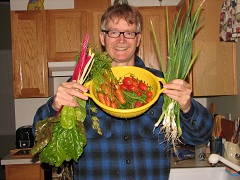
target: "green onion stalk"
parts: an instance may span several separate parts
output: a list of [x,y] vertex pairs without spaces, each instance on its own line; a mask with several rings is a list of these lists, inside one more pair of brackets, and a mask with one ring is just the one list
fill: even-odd
[[[184,19],[179,20],[181,10],[177,13],[176,18],[174,21],[173,27],[171,35],[170,34],[169,22],[168,17],[168,9],[166,10],[167,24],[168,50],[168,57],[167,66],[165,66],[162,59],[161,54],[153,24],[151,20],[150,21],[152,29],[158,56],[162,70],[166,83],[170,83],[173,79],[180,79],[185,80],[198,54],[199,50],[197,50],[193,55],[193,43],[194,37],[199,26],[202,21],[199,20],[201,9],[202,11],[202,5],[204,1],[202,2],[193,14],[192,13],[193,0],[192,0],[186,15]],[[176,143],[181,142],[179,138],[182,134],[182,130],[180,126],[180,106],[178,102],[170,98],[164,94],[164,104],[162,108],[162,113],[159,119],[154,126],[154,131],[162,121],[162,126],[159,133],[165,132],[165,141],[171,142],[175,150]]]

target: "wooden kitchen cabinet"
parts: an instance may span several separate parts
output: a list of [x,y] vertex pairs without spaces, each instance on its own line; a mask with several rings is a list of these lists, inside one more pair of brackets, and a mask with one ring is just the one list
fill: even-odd
[[[39,161],[39,157],[37,156],[33,156],[27,153],[30,149],[31,148],[27,148],[25,149],[18,149],[10,150],[10,154],[9,154],[2,159],[1,160],[1,165],[5,166],[5,174],[6,180],[41,180],[48,179],[49,175],[45,173],[46,167]],[[21,153],[17,153],[21,151],[23,152]]]
[[[206,0],[203,5],[203,10],[201,14],[201,18],[204,18],[200,31],[196,35],[194,42],[194,51],[200,48],[200,52],[192,69],[191,76],[191,83],[193,91],[193,96],[201,96],[236,95],[237,93],[236,66],[236,43],[232,42],[220,42],[219,32],[220,20],[221,7],[223,2],[222,0]],[[196,9],[202,0],[194,0],[194,9]]]
[[[196,35],[193,45],[193,51],[195,52],[200,48],[200,52],[190,73],[188,79],[192,87],[193,95],[194,97],[207,96],[230,95],[236,95],[237,91],[236,70],[236,43],[230,42],[220,42],[219,34],[220,16],[222,1],[218,0],[209,0],[204,2],[203,6],[203,10],[201,14],[200,19],[204,18],[201,28]],[[157,69],[161,69],[159,63],[150,24],[149,19],[153,21],[158,38],[163,59],[167,62],[167,44],[166,21],[166,7],[139,7],[144,19],[143,37],[138,54],[145,62],[146,66],[152,67]],[[170,24],[173,24],[172,19],[174,11],[179,11],[181,8],[181,18],[185,15],[189,7],[189,0],[181,0],[178,6],[168,7]],[[202,0],[195,0],[194,3],[193,10],[196,10]]]
[[[160,48],[161,52],[161,56],[166,66],[167,62],[167,34],[166,13],[166,7],[162,6],[158,7],[154,6],[156,7],[139,7],[139,9],[143,17],[143,27],[141,44],[140,45],[138,55],[142,58],[145,63],[146,66],[157,69],[161,69],[160,64],[160,62],[156,52],[157,52],[156,47],[150,22],[150,19],[153,23],[154,27]],[[175,7],[176,6],[171,6],[169,7],[168,8],[168,12],[170,17],[176,12]],[[169,22],[172,26],[173,22],[173,19],[169,18]]]
[[[75,56],[80,49],[80,44],[87,32],[90,36],[89,42],[93,45],[97,45],[100,49],[101,45],[99,39],[100,27],[100,23],[101,17],[105,9],[103,8],[101,9],[99,8],[94,10],[92,9],[87,9],[86,8],[84,12],[83,9],[67,10],[60,10],[48,11],[47,14],[48,42],[48,61],[73,61]],[[157,68],[155,69],[160,69],[159,62],[157,57],[153,35],[150,24],[150,18],[153,22],[156,30],[162,53],[163,59],[167,60],[167,47],[166,24],[166,7],[138,7],[143,16],[144,28],[142,35],[142,42],[140,46],[138,54],[145,62],[147,66]],[[170,17],[175,11],[175,8],[176,7],[172,6],[168,8]],[[172,23],[174,19],[170,19],[170,23]]]
[[90,34],[90,38],[89,40],[92,45],[94,45],[98,46],[99,49],[101,49],[101,45],[99,35],[101,31],[100,25],[101,23],[101,16],[103,15],[104,11],[105,10],[94,10],[93,12],[89,11],[88,12],[87,28],[88,30],[86,31]]
[[48,62],[70,61],[74,61],[74,57],[76,56],[77,52],[81,50],[81,44],[85,38],[86,34],[89,34],[89,43],[95,46],[96,44],[99,48],[101,47],[99,39],[100,27],[100,20],[102,15],[104,11],[102,10],[86,10],[84,11],[76,9],[74,10],[55,10],[47,11],[47,37],[48,41],[47,46]]
[[44,171],[40,164],[15,164],[17,165],[11,164],[13,165],[6,165],[5,168],[6,180],[44,180]]
[[45,11],[30,11],[32,12],[24,11],[11,11],[11,25],[12,47],[12,54],[13,74],[14,94],[14,98],[40,97],[48,97],[48,71],[46,53],[45,46],[46,48],[46,15]]
[[100,23],[101,17],[104,12],[111,4],[111,0],[102,0],[101,2],[98,0],[89,1],[79,0],[74,0],[74,9],[68,10],[48,10],[47,13],[47,47],[48,60],[49,62],[68,61],[74,61],[74,57],[76,56],[77,52],[81,50],[81,44],[85,38],[86,34],[89,33],[89,43],[94,46],[97,45],[100,49],[101,45],[99,39],[100,27]]
[[81,48],[81,44],[87,32],[90,36],[89,43],[100,46],[99,38],[100,28],[100,19],[104,11],[99,9],[93,11],[87,10],[83,11],[81,10],[58,10],[36,11],[11,11],[12,48],[12,53],[14,85],[14,98],[49,97],[48,86],[48,67],[47,63],[50,61],[73,61],[77,53]]
[[47,12],[47,47],[48,61],[73,61],[75,56],[80,49],[80,45],[84,39],[87,31],[87,13],[83,11],[79,10],[50,10],[48,11]]

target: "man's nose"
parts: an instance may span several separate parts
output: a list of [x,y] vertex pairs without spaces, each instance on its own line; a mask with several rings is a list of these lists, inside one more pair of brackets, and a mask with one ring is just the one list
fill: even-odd
[[125,38],[123,33],[121,33],[119,37],[120,41],[125,41],[126,38]]

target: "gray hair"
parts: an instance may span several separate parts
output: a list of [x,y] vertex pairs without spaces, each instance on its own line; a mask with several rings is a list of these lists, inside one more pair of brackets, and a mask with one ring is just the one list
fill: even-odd
[[137,8],[129,5],[126,1],[126,3],[115,3],[114,1],[114,5],[110,6],[105,12],[101,18],[101,27],[104,31],[106,27],[106,26],[109,22],[115,20],[117,17],[119,22],[120,19],[124,19],[127,23],[131,25],[136,24],[137,26],[137,32],[141,32],[142,30],[143,23],[143,19],[141,14]]

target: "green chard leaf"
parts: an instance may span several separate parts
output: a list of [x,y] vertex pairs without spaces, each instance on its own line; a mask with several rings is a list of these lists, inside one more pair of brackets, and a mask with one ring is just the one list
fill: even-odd
[[76,122],[76,113],[74,107],[67,106],[63,106],[63,107],[61,111],[60,124],[61,122],[62,127],[66,129],[70,129],[74,127]]
[[62,128],[62,127],[59,123],[55,125],[53,129],[53,136],[52,140],[43,150],[40,154],[39,157],[41,162],[49,163],[50,165],[58,167],[61,165],[66,158],[66,153],[60,143],[59,144],[60,137],[64,130],[66,131],[66,129]]
[[[67,157],[66,156],[66,161],[68,161],[72,159],[76,162],[82,153],[84,149],[83,149],[86,144],[86,141],[85,134],[79,133],[79,128],[78,130],[76,126],[74,128],[70,129],[69,129],[65,131],[61,134],[60,144],[62,145],[64,150],[65,150]],[[83,126],[83,123],[82,124]]]
[[58,122],[59,122],[59,118],[57,117],[49,117],[43,120],[38,122],[36,126],[36,130],[35,135],[36,135],[35,144],[31,150],[30,154],[34,155],[42,151],[42,150],[50,141],[52,137],[52,130],[57,121]]
[[79,106],[75,108],[76,116],[76,120],[79,121],[84,122],[84,121],[86,117],[86,101],[78,98],[76,98],[78,102]]
[[81,155],[83,153],[84,147],[86,144],[86,134],[84,126],[82,122],[78,122],[77,125],[70,129],[64,129],[59,123],[54,126],[53,133],[53,138],[51,142],[47,145],[41,153],[40,156],[40,161],[43,162],[48,163],[53,166],[59,167],[64,161],[69,161],[72,159],[77,162],[78,159]]

